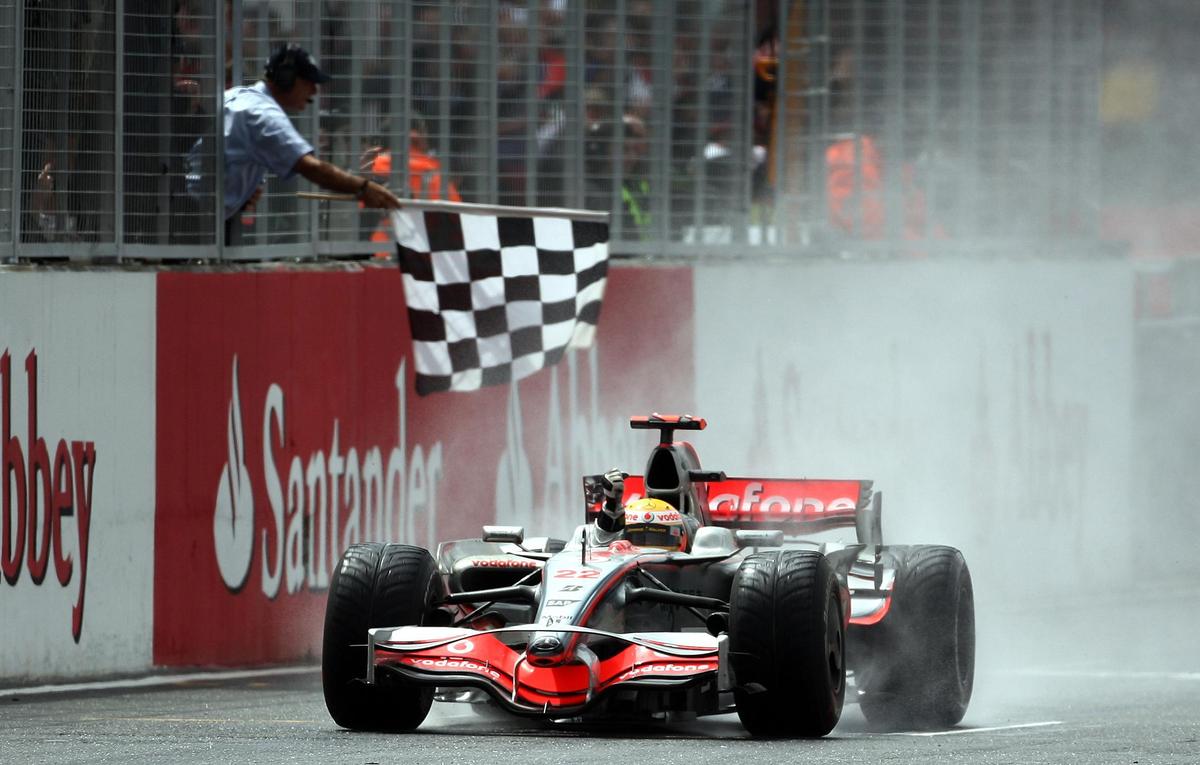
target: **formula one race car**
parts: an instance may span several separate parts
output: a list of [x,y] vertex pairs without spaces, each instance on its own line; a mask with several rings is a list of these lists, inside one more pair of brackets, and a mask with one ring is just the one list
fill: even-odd
[[[323,645],[323,689],[334,722],[351,729],[404,731],[421,725],[434,699],[494,704],[513,713],[553,720],[680,719],[735,711],[752,735],[820,737],[836,726],[845,700],[858,701],[868,721],[878,727],[950,727],[961,721],[971,696],[974,670],[974,609],[970,574],[960,551],[949,547],[882,545],[881,498],[869,481],[735,478],[702,469],[692,444],[673,440],[675,431],[704,429],[703,418],[655,415],[631,418],[631,427],[660,431],[643,475],[624,480],[625,521],[631,530],[664,532],[657,537],[620,534],[608,541],[594,531],[603,501],[600,476],[584,477],[586,519],[569,540],[525,539],[521,527],[485,527],[482,539],[442,542],[435,557],[422,548],[398,544],[358,544],[348,548],[330,584]],[[856,541],[821,540],[852,527]]]

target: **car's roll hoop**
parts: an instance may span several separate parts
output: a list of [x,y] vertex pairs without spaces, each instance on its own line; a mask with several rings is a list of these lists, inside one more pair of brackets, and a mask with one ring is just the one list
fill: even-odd
[[654,413],[648,416],[633,416],[630,420],[630,429],[656,429],[660,431],[660,444],[667,445],[673,443],[674,430],[704,430],[708,424],[705,419],[686,414],[682,415],[663,415]]

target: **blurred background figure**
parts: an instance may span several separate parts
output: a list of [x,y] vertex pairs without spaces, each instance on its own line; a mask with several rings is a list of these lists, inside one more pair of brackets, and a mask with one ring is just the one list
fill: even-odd
[[[621,122],[621,135],[618,141],[616,127],[612,121],[595,122],[588,129],[586,168],[586,203],[589,209],[620,211],[612,225],[627,238],[638,239],[648,235],[652,222],[652,201],[648,162],[649,152],[649,134],[645,121],[633,114],[625,114]],[[614,157],[620,157],[615,166],[620,169],[619,182],[614,181]]]
[[778,37],[775,25],[771,24],[760,36],[754,55],[753,66],[754,71],[752,132],[753,154],[752,201],[757,205],[769,204],[774,181],[773,155],[776,113],[776,86],[778,62]]
[[47,159],[35,181],[35,190],[32,196],[33,208],[41,241],[50,242],[58,240],[60,236],[60,226],[58,205],[55,185],[53,151],[46,151]]
[[[444,176],[441,162],[430,150],[424,119],[414,118],[409,132],[408,165],[407,178],[403,183],[404,193],[411,199],[438,200],[461,202],[462,198],[455,184]],[[374,258],[385,259],[395,257],[394,236],[391,224],[390,215],[364,209],[362,213],[365,226],[371,226],[370,240],[380,248],[374,252]],[[388,185],[393,178],[393,152],[377,141],[364,152],[360,169],[364,173],[382,185]]]

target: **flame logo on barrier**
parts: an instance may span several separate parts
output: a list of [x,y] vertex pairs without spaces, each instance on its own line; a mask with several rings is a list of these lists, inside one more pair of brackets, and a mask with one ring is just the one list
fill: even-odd
[[244,439],[239,391],[238,364],[236,355],[233,360],[232,393],[228,415],[227,433],[228,457],[222,469],[216,500],[213,522],[214,548],[221,576],[227,587],[234,592],[240,591],[248,576],[253,549],[254,527],[254,506],[252,486],[245,460]]

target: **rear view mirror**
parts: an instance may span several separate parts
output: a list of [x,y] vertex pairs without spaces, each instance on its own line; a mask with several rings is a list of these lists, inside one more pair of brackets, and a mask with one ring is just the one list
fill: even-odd
[[604,500],[603,488],[601,482],[602,475],[588,475],[583,477],[583,483],[585,502],[586,506],[597,504]]
[[521,544],[524,538],[524,530],[522,526],[513,526],[487,525],[483,527],[482,540],[484,542]]

